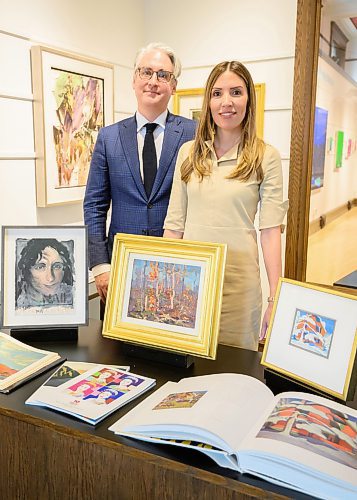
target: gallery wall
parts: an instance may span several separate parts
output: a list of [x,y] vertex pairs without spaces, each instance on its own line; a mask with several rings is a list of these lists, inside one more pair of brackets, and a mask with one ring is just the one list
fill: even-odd
[[[337,65],[319,57],[318,67],[316,105],[327,111],[326,149],[323,187],[312,191],[310,205],[310,220],[316,220],[322,215],[340,207],[357,198],[357,88],[357,84],[352,79],[345,76]],[[344,134],[344,141],[341,167],[336,167],[336,132],[341,130]],[[348,154],[348,143],[350,139],[350,154]]]
[[115,121],[127,116],[135,110],[135,101],[131,88],[131,79],[133,62],[137,48],[143,45],[144,37],[144,22],[142,0],[136,0],[120,2],[120,9],[117,0],[104,0],[100,5],[83,0],[76,1],[64,0],[59,4],[38,0],[28,2],[24,0],[14,0],[10,3],[0,0],[0,66],[1,70],[0,83],[0,183],[1,187],[0,206],[0,225],[24,225],[79,224],[83,222],[82,203],[77,203],[45,208],[36,208],[35,160],[33,123],[30,49],[32,45],[44,45],[54,48],[105,61],[114,65],[114,73]]
[[[247,65],[256,83],[266,83],[264,139],[278,148],[283,160],[285,198],[287,196],[295,41],[296,0],[256,0],[249,2],[242,0],[227,0],[222,6],[211,0],[196,2],[184,0],[178,3],[161,0],[103,0],[100,5],[84,0],[73,2],[63,0],[60,6],[44,0],[14,0],[9,7],[5,0],[0,0],[1,17],[0,22],[0,184],[2,188],[0,200],[0,225],[24,225],[79,224],[83,222],[81,203],[42,208],[36,208],[35,161],[33,126],[30,47],[38,44],[95,58],[114,64],[115,70],[115,121],[134,113],[136,105],[131,86],[132,64],[137,48],[151,41],[162,41],[172,46],[179,53],[183,66],[183,72],[178,85],[180,89],[202,87],[212,67],[219,61],[237,58]],[[263,271],[263,296],[268,295],[267,280]]]

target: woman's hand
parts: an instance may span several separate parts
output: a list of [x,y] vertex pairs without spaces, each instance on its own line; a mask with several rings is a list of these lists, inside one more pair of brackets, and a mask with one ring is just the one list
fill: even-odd
[[265,340],[265,339],[271,316],[273,307],[273,303],[269,302],[266,310],[263,317],[260,335],[259,336],[259,341],[261,341]]

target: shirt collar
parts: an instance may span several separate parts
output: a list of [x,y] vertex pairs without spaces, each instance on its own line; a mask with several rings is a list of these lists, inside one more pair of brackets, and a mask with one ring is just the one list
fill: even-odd
[[[139,132],[147,123],[151,123],[138,111],[136,112],[137,132]],[[164,112],[157,117],[154,121],[154,123],[157,123],[162,129],[166,129],[165,128],[168,112],[168,110],[165,110]]]
[[[236,144],[220,158],[216,161],[220,162],[224,161],[235,160],[238,158],[239,150],[239,144]],[[208,140],[204,142],[208,147],[212,153],[215,159],[217,159],[215,151],[213,146],[213,142],[210,140]]]

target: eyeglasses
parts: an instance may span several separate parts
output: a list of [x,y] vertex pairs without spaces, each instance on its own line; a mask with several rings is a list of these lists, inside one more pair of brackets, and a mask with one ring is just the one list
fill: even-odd
[[165,70],[161,70],[155,71],[150,68],[146,67],[140,67],[142,68],[137,68],[137,71],[140,77],[141,78],[145,80],[150,80],[156,72],[157,79],[159,82],[168,83],[169,83],[174,76],[175,75],[171,72]]

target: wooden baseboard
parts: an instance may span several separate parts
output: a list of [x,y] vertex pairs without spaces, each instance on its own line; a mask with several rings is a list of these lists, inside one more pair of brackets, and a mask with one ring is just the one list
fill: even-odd
[[[349,211],[348,204],[344,204],[344,205],[337,207],[323,215],[325,219],[325,225],[326,225],[344,214]],[[320,222],[320,218],[312,220],[309,224],[309,236],[315,233],[321,229]],[[357,198],[351,200],[351,209],[357,207]]]

